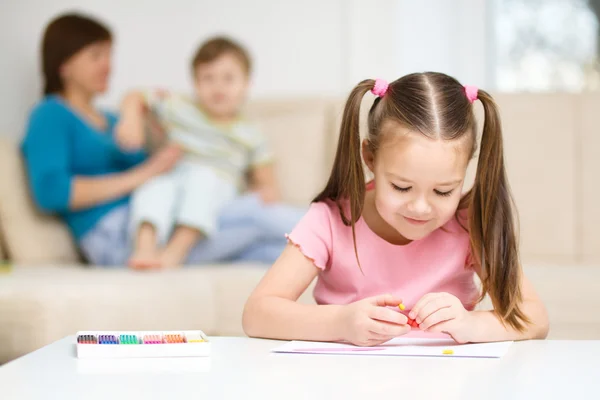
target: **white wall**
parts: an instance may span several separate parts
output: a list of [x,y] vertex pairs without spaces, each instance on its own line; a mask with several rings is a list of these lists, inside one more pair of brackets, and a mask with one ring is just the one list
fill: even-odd
[[397,6],[397,21],[396,28],[397,48],[395,64],[398,68],[399,76],[412,72],[428,70],[444,72],[453,76],[465,84],[470,84],[492,89],[493,80],[493,18],[489,2],[485,0],[431,0],[421,1],[399,0]]
[[[302,0],[167,0],[24,0],[16,1],[0,0],[0,135],[20,137],[28,110],[38,98],[41,87],[39,72],[39,41],[45,24],[58,13],[74,10],[90,13],[106,22],[115,34],[114,71],[110,90],[101,102],[110,106],[115,106],[125,90],[134,86],[163,86],[179,90],[189,90],[189,59],[199,43],[210,35],[225,33],[237,38],[249,48],[255,60],[253,97],[334,95],[344,95],[357,81],[371,77],[383,77],[391,80],[407,72],[436,69],[470,78],[468,83],[479,84],[485,80],[484,37],[471,37],[471,30],[482,30],[483,21],[472,23],[470,16],[483,14],[483,1],[475,0],[452,1],[453,7],[443,0],[417,2],[410,0]],[[459,53],[447,48],[461,42]]]

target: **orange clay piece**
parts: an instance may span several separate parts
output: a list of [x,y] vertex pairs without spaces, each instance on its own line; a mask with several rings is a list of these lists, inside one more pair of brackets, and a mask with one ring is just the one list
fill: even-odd
[[165,335],[165,339],[167,343],[183,343],[183,339],[181,335],[171,334],[167,334],[169,335]]
[[403,303],[400,303],[398,306],[401,311],[404,311],[406,307],[405,306]]

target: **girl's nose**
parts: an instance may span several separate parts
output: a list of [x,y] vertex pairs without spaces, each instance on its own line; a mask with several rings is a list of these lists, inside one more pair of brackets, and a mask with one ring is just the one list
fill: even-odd
[[426,200],[424,196],[417,196],[413,201],[409,203],[409,212],[414,213],[413,216],[416,217],[424,215],[428,215],[431,211],[431,207],[427,200]]

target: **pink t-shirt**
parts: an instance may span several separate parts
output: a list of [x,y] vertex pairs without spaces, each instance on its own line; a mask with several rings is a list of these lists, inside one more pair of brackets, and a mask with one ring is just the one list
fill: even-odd
[[423,239],[404,245],[394,245],[382,239],[373,232],[361,217],[355,225],[357,247],[363,275],[356,260],[351,227],[343,224],[336,204],[331,201],[312,203],[308,212],[289,235],[288,239],[321,270],[313,294],[318,304],[347,304],[368,297],[390,293],[400,297],[409,311],[424,294],[435,292],[448,292],[459,298],[467,310],[472,310],[480,294],[474,280],[474,270],[469,267],[470,250],[468,233],[454,217],[442,228],[436,230]]

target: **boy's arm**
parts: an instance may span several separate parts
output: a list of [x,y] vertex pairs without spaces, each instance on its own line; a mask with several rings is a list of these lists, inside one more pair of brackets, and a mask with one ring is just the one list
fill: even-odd
[[274,168],[274,157],[266,137],[261,131],[253,127],[251,127],[255,140],[255,144],[250,156],[250,169],[249,171],[250,189],[259,193],[264,203],[272,203],[280,200],[280,193]]

